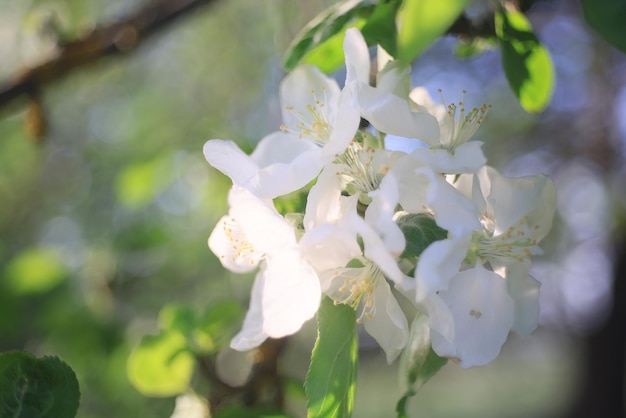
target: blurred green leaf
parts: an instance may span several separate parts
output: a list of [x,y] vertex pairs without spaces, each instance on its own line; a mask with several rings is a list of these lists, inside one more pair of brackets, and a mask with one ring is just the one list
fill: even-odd
[[582,7],[584,16],[589,25],[603,37],[608,42],[623,52],[626,52],[626,2],[623,0],[582,0]]
[[182,393],[188,388],[194,368],[195,358],[189,350],[186,338],[177,331],[164,331],[157,336],[145,336],[137,347],[132,351],[127,364],[127,375],[130,381],[137,390],[147,396],[163,397],[172,396]]
[[409,341],[401,356],[399,367],[401,387],[404,392],[402,397],[397,404],[396,409],[398,413],[398,418],[407,418],[406,407],[409,400],[423,384],[433,376],[446,364],[448,360],[439,356],[433,351],[431,346],[430,331],[428,319],[425,315],[418,314],[411,325]]
[[323,71],[327,73],[334,71],[342,65],[344,60],[342,46],[345,31],[349,25],[360,27],[364,24],[363,18],[369,16],[376,7],[371,1],[363,0],[352,0],[333,5],[321,13],[301,30],[295,37],[285,54],[283,65],[285,69],[292,70],[301,62],[309,63],[317,66]]
[[5,274],[5,279],[8,287],[14,292],[18,294],[23,294],[42,293],[50,290],[65,280],[68,276],[67,268],[54,250],[40,247],[33,247],[23,251],[10,261],[6,267]]
[[291,417],[284,412],[274,407],[247,407],[239,405],[234,405],[223,409],[214,415],[213,418],[289,418]]
[[404,0],[402,6],[397,14],[398,30],[398,53],[396,58],[405,63],[410,63],[424,51],[438,38],[443,35],[460,15],[468,4],[470,0],[450,0],[446,1],[426,0]]
[[406,240],[406,244],[405,249],[401,256],[403,258],[416,261],[423,251],[427,247],[434,241],[445,239],[447,236],[447,231],[439,227],[432,216],[424,213],[418,214],[408,214],[398,217],[396,223],[403,233]]
[[116,186],[117,196],[121,204],[132,209],[140,208],[148,204],[162,191],[168,186],[172,179],[172,170],[169,155],[161,156],[150,161],[137,163],[127,166],[119,175],[117,179]]
[[180,303],[175,304],[169,304],[160,309],[158,322],[161,329],[166,330],[176,331],[188,338],[192,335],[193,331],[196,326],[197,322],[195,311],[191,306]]
[[39,359],[25,352],[11,352],[0,354],[0,417],[29,418],[71,418],[75,416],[79,405],[80,392],[77,379],[72,369],[65,363],[58,358],[47,356]]
[[522,13],[500,9],[495,14],[496,34],[499,39],[502,52],[502,60],[505,74],[511,88],[522,106],[527,112],[534,113],[542,111],[548,104],[551,98],[554,86],[554,71],[550,55],[533,32],[530,23]]
[[483,38],[478,37],[468,40],[459,40],[455,46],[454,52],[455,56],[462,59],[473,58],[477,57],[488,51],[496,48],[497,44],[494,39],[490,38]]
[[213,304],[210,306],[203,317],[199,319],[195,336],[195,342],[200,345],[200,348],[208,352],[214,352],[226,345],[235,332],[236,327],[240,325],[244,313],[242,307],[237,301],[231,300],[225,300]]
[[368,45],[373,45],[378,44],[388,52],[392,56],[397,56],[397,43],[396,14],[402,2],[401,0],[380,0],[362,28],[361,31]]
[[357,363],[358,359],[358,343],[356,334],[355,311],[347,305],[335,305],[331,299],[324,297],[318,312],[318,336],[313,351],[310,367],[305,380],[305,389],[307,396],[308,418],[339,418],[350,417],[353,411],[356,388]]

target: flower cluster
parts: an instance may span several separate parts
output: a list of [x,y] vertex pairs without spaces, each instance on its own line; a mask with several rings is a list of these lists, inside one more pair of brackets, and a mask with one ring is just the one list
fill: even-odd
[[[232,141],[213,139],[204,144],[204,154],[209,163],[232,179],[228,215],[222,217],[209,238],[209,245],[225,268],[237,273],[258,270],[252,290],[250,307],[241,330],[230,345],[240,351],[258,346],[268,337],[278,338],[294,333],[317,312],[322,294],[356,309],[358,321],[377,340],[391,363],[409,342],[409,317],[418,313],[428,316],[433,348],[438,355],[453,358],[465,367],[487,364],[496,357],[510,330],[527,335],[537,326],[539,282],[529,276],[530,258],[541,251],[537,244],[550,229],[556,203],[553,184],[545,175],[508,179],[487,165],[479,141],[469,141],[487,115],[488,106],[467,110],[463,103],[435,105],[424,88],[402,90],[409,72],[391,60],[377,76],[376,87],[370,85],[370,56],[365,41],[358,29],[348,29],[344,43],[346,78],[343,88],[312,66],[302,65],[287,76],[280,85],[283,126],[262,139],[249,156]],[[305,213],[279,213],[274,200],[296,191],[307,192]],[[384,149],[384,136],[389,134],[414,139],[423,145],[409,153]],[[368,122],[368,129],[360,129],[362,118]]]

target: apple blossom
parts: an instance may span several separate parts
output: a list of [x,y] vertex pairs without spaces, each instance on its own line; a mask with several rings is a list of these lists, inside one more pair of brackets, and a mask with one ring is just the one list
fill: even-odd
[[421,254],[416,270],[416,299],[418,306],[429,316],[433,347],[439,355],[456,358],[463,367],[486,364],[495,358],[511,329],[525,336],[536,327],[539,317],[538,282],[528,275],[531,256],[541,253],[538,243],[550,229],[555,209],[554,185],[545,175],[510,179],[503,178],[494,168],[484,167],[472,176],[472,182],[460,181],[464,185],[472,185],[463,191],[475,205],[480,228],[432,244]]
[[260,269],[256,276],[252,290],[250,306],[241,331],[236,335],[231,343],[232,347],[239,350],[249,349],[258,345],[268,337],[278,338],[297,332],[305,321],[313,317],[319,306],[321,294],[319,280],[316,273],[309,263],[301,256],[293,227],[278,213],[270,202],[261,200],[246,189],[234,185],[229,194],[230,211],[228,216],[221,219],[209,238],[209,246],[225,267],[237,272],[251,271],[260,263]]

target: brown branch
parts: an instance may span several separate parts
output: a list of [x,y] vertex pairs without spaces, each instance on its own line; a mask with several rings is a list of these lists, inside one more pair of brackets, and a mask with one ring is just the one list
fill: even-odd
[[253,364],[245,385],[235,387],[225,382],[218,376],[214,357],[198,357],[198,362],[202,376],[208,381],[211,387],[211,392],[208,397],[211,413],[214,414],[230,405],[238,404],[250,407],[268,406],[282,408],[284,400],[283,376],[279,373],[279,357],[285,346],[287,338],[275,339],[269,338],[253,352]]
[[215,2],[217,0],[160,0],[151,2],[125,17],[111,24],[97,28],[78,39],[70,42],[61,43],[56,55],[47,61],[22,71],[8,82],[0,83],[0,107],[4,107],[19,97],[28,96],[33,102],[38,102],[38,96],[45,86],[62,78],[78,68],[94,62],[103,57],[127,53],[161,29],[202,6]]

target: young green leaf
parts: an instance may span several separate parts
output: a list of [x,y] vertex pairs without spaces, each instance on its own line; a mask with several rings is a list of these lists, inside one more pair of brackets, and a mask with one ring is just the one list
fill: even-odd
[[470,0],[450,0],[446,1],[424,0],[405,0],[397,14],[398,28],[398,51],[396,58],[404,63],[409,64],[424,51],[438,38],[443,35],[460,15],[468,4]]
[[356,387],[357,362],[358,358],[358,347],[355,324],[356,319],[354,310],[347,305],[334,305],[333,301],[326,297],[322,301],[318,313],[318,335],[313,352],[310,367],[306,377],[305,386],[309,418],[346,418],[351,416],[353,410]]
[[292,70],[302,61],[320,66],[321,71],[330,72],[342,65],[343,61],[343,53],[342,48],[343,36],[349,23],[353,23],[356,19],[368,16],[375,8],[371,1],[363,0],[351,0],[331,6],[321,13],[301,30],[295,37],[285,54],[283,65],[285,69]]
[[169,304],[163,307],[160,311],[158,320],[160,328],[164,330],[173,330],[177,331],[186,337],[190,337],[197,322],[195,312],[192,307],[181,303],[177,303],[175,304]]
[[388,52],[392,56],[397,56],[397,42],[396,15],[402,0],[381,0],[376,6],[372,13],[367,20],[366,24],[360,29],[368,45],[374,45],[378,44]]
[[4,280],[11,291],[20,294],[27,294],[44,293],[54,288],[68,278],[68,270],[58,254],[52,249],[40,247],[32,247],[21,252],[7,264],[5,271]]
[[72,369],[57,357],[46,356],[40,359],[24,352],[11,352],[0,354],[0,417],[62,418],[72,418],[76,415],[79,403],[80,394],[78,382]]
[[418,314],[412,323],[409,338],[409,342],[402,354],[399,367],[400,375],[400,383],[404,393],[402,397],[397,404],[396,409],[398,413],[398,418],[407,418],[406,407],[409,400],[423,384],[433,376],[447,363],[447,359],[440,357],[432,350],[430,336],[430,330],[428,324],[428,318],[422,314]]
[[188,343],[185,337],[177,331],[169,330],[163,332],[157,336],[145,336],[129,357],[127,365],[127,374],[130,381],[137,390],[147,396],[154,396],[165,397],[172,396],[182,393],[188,388],[196,359],[188,349]]
[[626,52],[626,3],[622,0],[582,0],[582,6],[584,17],[591,27],[595,30],[608,42],[623,52]]
[[447,231],[439,227],[432,216],[424,213],[416,214],[407,214],[399,217],[396,221],[398,226],[404,234],[406,241],[405,249],[401,256],[403,258],[416,261],[425,248],[435,241],[447,238]]
[[533,32],[530,23],[521,12],[500,9],[495,14],[496,33],[500,42],[504,72],[511,88],[522,106],[527,112],[534,113],[542,111],[550,101],[554,86],[554,71],[550,55]]

